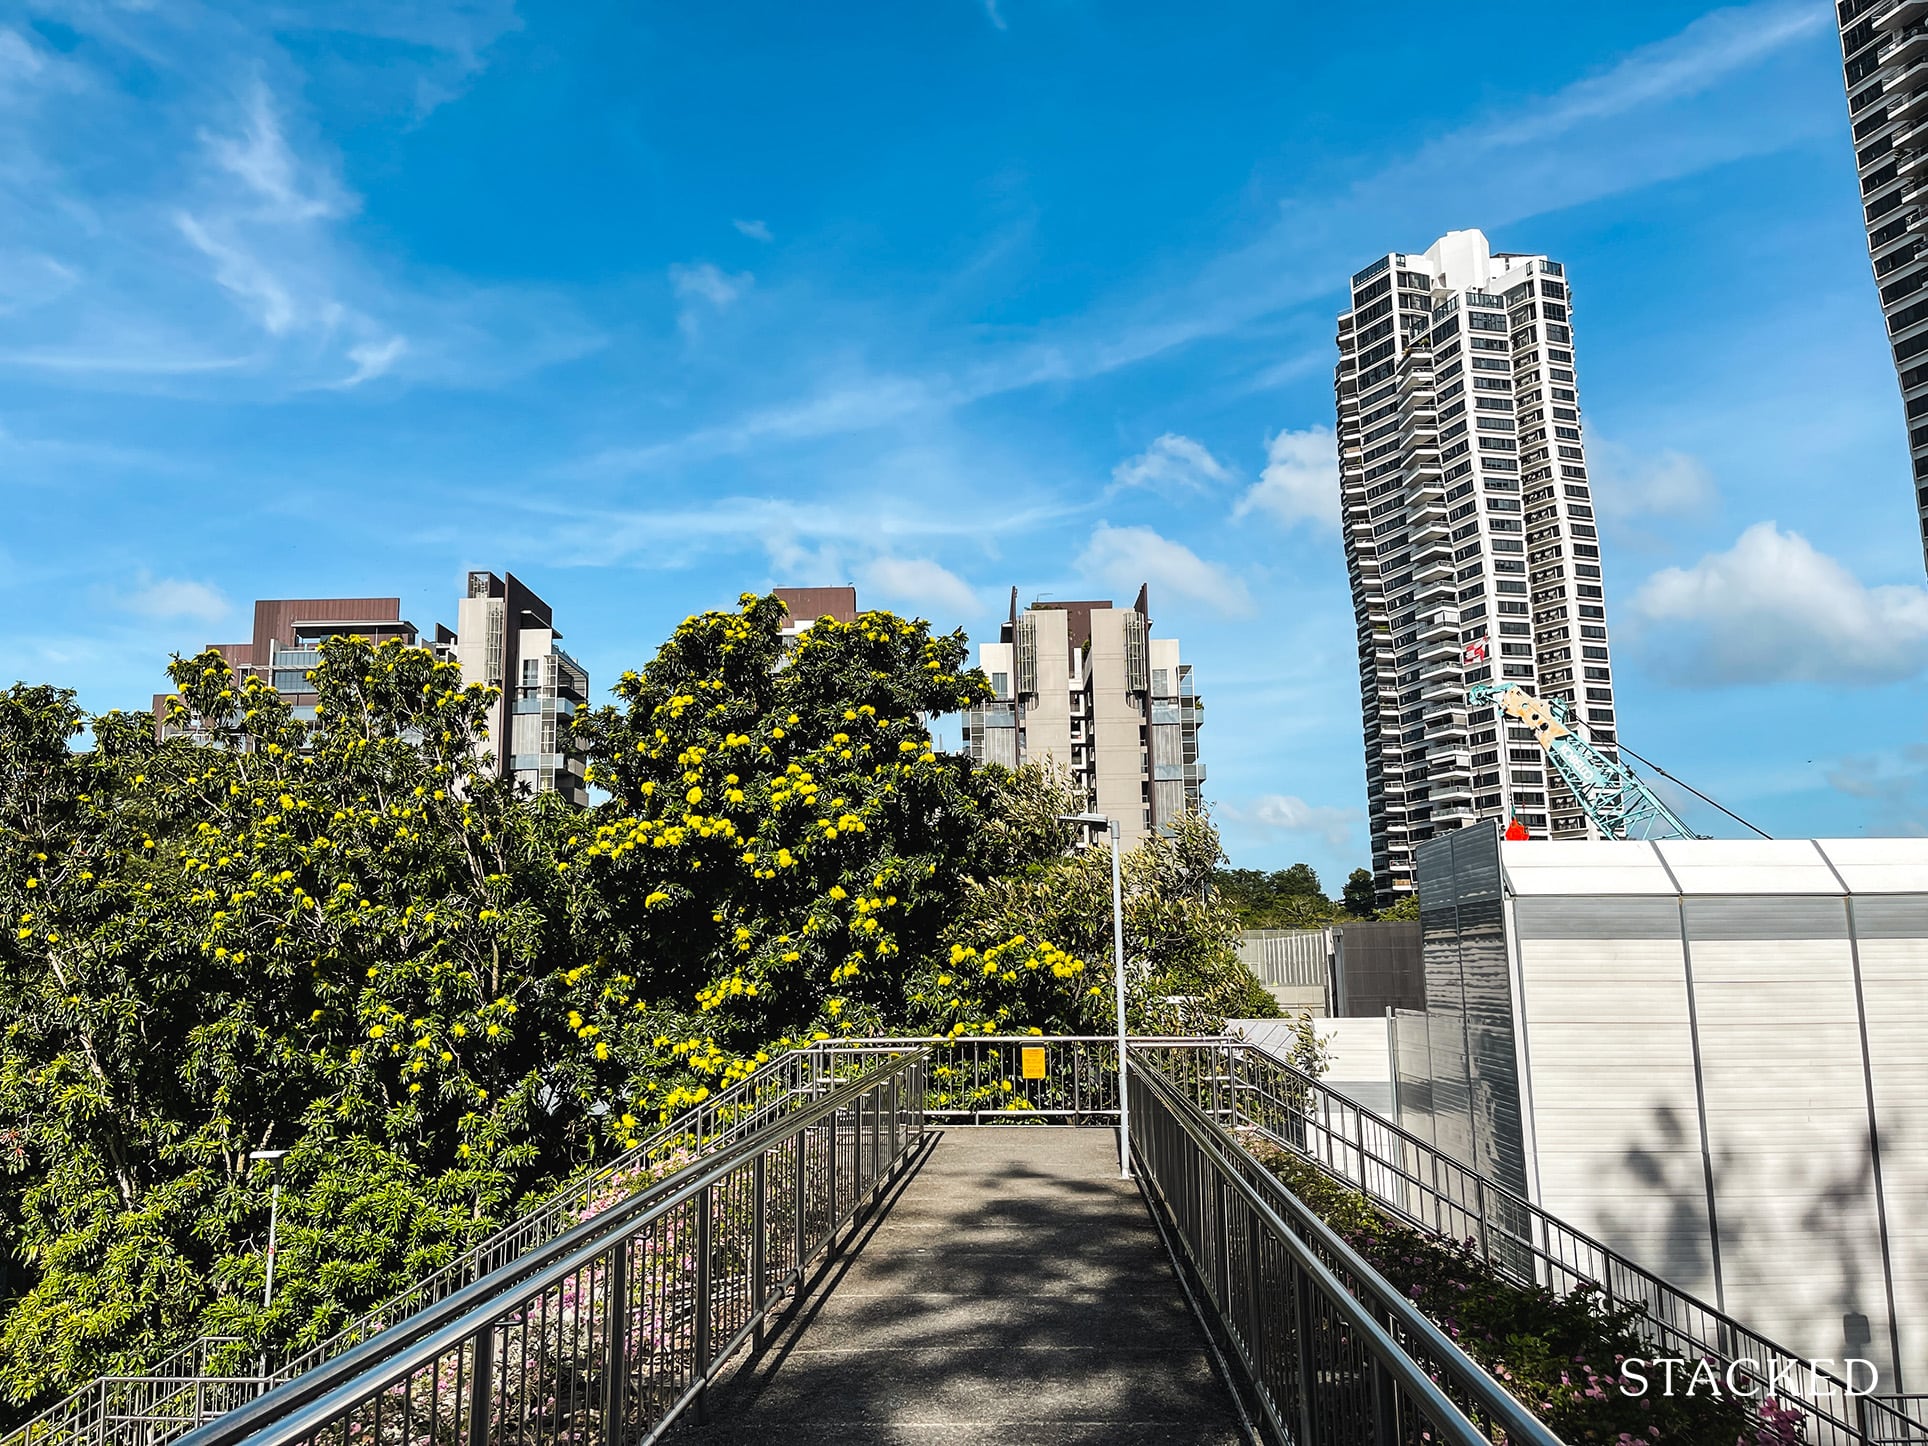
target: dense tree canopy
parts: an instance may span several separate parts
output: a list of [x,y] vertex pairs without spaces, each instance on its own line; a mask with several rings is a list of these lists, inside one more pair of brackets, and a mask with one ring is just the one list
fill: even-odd
[[1370,872],[1362,868],[1352,870],[1337,901],[1326,896],[1316,871],[1309,864],[1297,863],[1272,873],[1249,869],[1219,869],[1212,880],[1243,928],[1299,929],[1319,927],[1332,922],[1400,916],[1375,911],[1375,883]]
[[[237,1355],[310,1343],[496,1225],[521,1202],[748,1071],[786,1042],[841,1033],[1089,1029],[1109,1016],[1109,882],[1103,850],[1067,854],[1062,785],[1032,770],[1014,775],[934,751],[924,720],[984,696],[962,639],[882,612],[818,623],[786,645],[778,600],[746,597],[740,611],[694,617],[577,726],[604,800],[588,810],[517,795],[478,763],[489,694],[425,651],[342,638],[323,645],[312,721],[213,652],[174,663],[177,735],[158,742],[147,716],[83,715],[70,692],[20,685],[0,695],[0,1120],[0,1226],[13,1267],[0,1310],[0,1394],[27,1403],[107,1369],[137,1369],[201,1332],[238,1336]],[[1196,819],[1127,858],[1131,1007],[1140,1025],[1270,1010],[1231,952],[1236,922],[1207,884],[1221,858],[1210,826]],[[269,1166],[248,1156],[285,1148],[276,1303],[260,1307]]]

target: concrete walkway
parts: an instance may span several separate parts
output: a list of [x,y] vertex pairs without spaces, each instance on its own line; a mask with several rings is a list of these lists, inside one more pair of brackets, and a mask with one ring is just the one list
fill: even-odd
[[1119,1180],[1114,1132],[1096,1129],[992,1128],[947,1129],[881,1215],[873,1217],[783,1331],[710,1393],[708,1426],[687,1425],[676,1439],[704,1443],[996,1443],[1000,1446],[1122,1445],[1233,1446],[1241,1440],[1233,1408],[1134,1183]]

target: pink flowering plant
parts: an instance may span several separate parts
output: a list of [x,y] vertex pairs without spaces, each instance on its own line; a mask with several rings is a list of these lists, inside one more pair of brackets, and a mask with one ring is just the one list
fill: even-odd
[[1662,1393],[1658,1378],[1642,1390],[1622,1372],[1628,1359],[1650,1359],[1660,1352],[1642,1331],[1643,1312],[1609,1303],[1597,1285],[1561,1292],[1515,1279],[1483,1260],[1474,1244],[1431,1235],[1397,1221],[1352,1187],[1339,1183],[1303,1159],[1258,1136],[1244,1142],[1272,1173],[1395,1288],[1399,1290],[1563,1441],[1633,1446],[1798,1446],[1801,1414],[1773,1398],[1752,1401],[1710,1391]]

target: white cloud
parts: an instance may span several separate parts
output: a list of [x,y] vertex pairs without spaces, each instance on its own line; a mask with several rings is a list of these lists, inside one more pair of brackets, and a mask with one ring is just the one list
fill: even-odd
[[1866,586],[1834,559],[1816,550],[1805,538],[1764,521],[1747,529],[1729,551],[1707,555],[1690,568],[1669,567],[1647,579],[1633,599],[1632,611],[1661,664],[1688,685],[1796,681],[1877,683],[1915,676],[1928,664],[1928,588],[1911,585]]
[[1646,516],[1675,517],[1703,514],[1711,509],[1718,496],[1710,470],[1697,458],[1671,449],[1643,455],[1612,441],[1595,437],[1589,441],[1588,448],[1594,479],[1594,498],[1602,518],[1618,522]]
[[988,18],[996,29],[1003,31],[1008,29],[1008,24],[1000,12],[997,0],[983,0],[984,8]]
[[1259,481],[1247,491],[1235,510],[1235,516],[1242,517],[1260,510],[1287,527],[1303,522],[1336,529],[1340,519],[1339,475],[1335,435],[1329,428],[1317,426],[1301,431],[1282,431],[1267,441],[1268,460]]
[[754,283],[754,275],[746,272],[731,276],[712,263],[705,262],[692,265],[674,264],[668,269],[673,289],[678,298],[699,298],[721,310],[731,305]]
[[346,390],[386,374],[408,349],[406,337],[396,335],[383,342],[360,344],[348,349],[348,358],[356,367],[351,374],[330,385],[334,389]]
[[240,136],[229,136],[203,131],[201,138],[218,166],[241,181],[263,204],[262,218],[286,224],[339,215],[354,204],[330,175],[316,167],[303,165],[287,142],[268,89],[257,83],[249,93]]
[[687,335],[694,335],[700,324],[701,304],[720,312],[734,305],[754,283],[754,277],[749,271],[732,275],[723,271],[712,263],[672,264],[668,271],[674,295],[682,302],[678,315],[679,328]]
[[1223,810],[1230,818],[1280,833],[1317,835],[1330,847],[1337,850],[1346,848],[1352,841],[1354,830],[1361,815],[1355,810],[1312,804],[1295,795],[1270,794],[1260,796],[1244,806],[1228,806]]
[[276,337],[292,329],[305,312],[278,274],[253,252],[213,236],[195,217],[183,211],[176,216],[176,223],[183,236],[214,263],[214,280],[250,308],[263,329]]
[[1256,610],[1244,582],[1222,566],[1205,561],[1188,548],[1145,527],[1116,527],[1101,522],[1077,564],[1081,571],[1123,591],[1148,582],[1155,592],[1166,591],[1201,602],[1228,616],[1248,617]]
[[192,619],[214,624],[226,617],[230,609],[228,601],[218,589],[194,581],[162,578],[150,581],[119,600],[125,610],[155,620]]
[[859,568],[858,581],[863,589],[874,591],[887,600],[921,606],[938,615],[933,621],[944,627],[974,618],[980,609],[980,598],[967,582],[930,559],[922,558],[909,559],[886,556],[877,558]]
[[1157,437],[1144,452],[1119,464],[1112,470],[1113,489],[1144,487],[1162,492],[1207,490],[1212,484],[1227,481],[1231,474],[1202,444],[1186,436],[1169,432]]
[[733,221],[734,228],[745,237],[766,243],[773,242],[773,235],[767,223],[760,219],[747,220],[738,219]]

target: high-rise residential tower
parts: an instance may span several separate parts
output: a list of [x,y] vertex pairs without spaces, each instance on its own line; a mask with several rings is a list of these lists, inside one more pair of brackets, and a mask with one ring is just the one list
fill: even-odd
[[1131,608],[1115,608],[1110,601],[1037,602],[1020,612],[1014,587],[1009,616],[996,643],[980,644],[979,661],[997,697],[970,712],[964,739],[973,761],[1011,766],[1048,760],[1065,772],[1086,807],[1118,821],[1121,844],[1128,847],[1198,806],[1205,769],[1197,754],[1202,705],[1194,689],[1191,666],[1181,660],[1178,639],[1152,638],[1146,587]]
[[549,605],[512,574],[501,577],[485,570],[468,573],[468,593],[458,604],[457,629],[437,628],[437,648],[460,664],[464,684],[481,683],[501,689],[489,716],[489,737],[484,745],[500,774],[535,792],[555,792],[576,805],[587,803],[584,756],[571,745],[569,725],[575,711],[588,703],[587,671],[561,647]]
[[1924,255],[1924,235],[1928,235],[1928,4],[1920,0],[1839,0],[1836,6],[1844,61],[1844,74],[1871,260],[1899,379],[1909,440],[1916,511],[1928,550],[1928,286],[1928,255]]
[[1599,547],[1578,407],[1568,288],[1562,266],[1542,256],[1493,254],[1480,231],[1445,235],[1422,255],[1388,254],[1352,277],[1349,309],[1339,317],[1335,389],[1345,545],[1357,620],[1373,867],[1382,904],[1411,891],[1414,844],[1482,818],[1517,816],[1535,837],[1583,839],[1601,836],[1524,727],[1508,726],[1489,710],[1468,710],[1467,689],[1476,682],[1511,682],[1568,705],[1578,727],[1611,757],[1616,752],[1615,711]]

